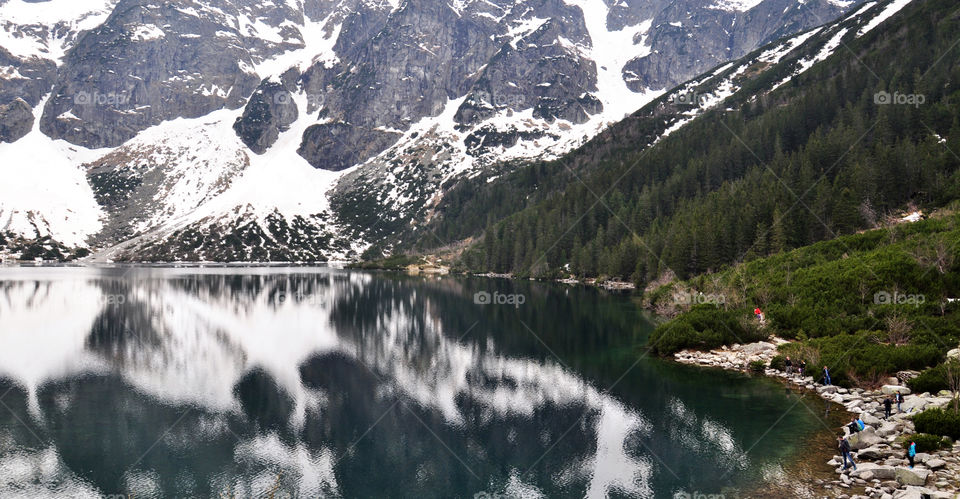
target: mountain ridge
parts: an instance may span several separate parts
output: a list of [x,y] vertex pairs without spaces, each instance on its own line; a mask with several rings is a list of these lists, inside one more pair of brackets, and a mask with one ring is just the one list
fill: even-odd
[[[253,259],[279,253],[310,261],[356,257],[370,244],[429,217],[429,210],[453,184],[496,165],[559,154],[576,146],[661,92],[630,84],[637,72],[626,69],[631,60],[645,57],[687,57],[695,67],[726,58],[728,50],[740,50],[816,16],[841,12],[852,4],[817,1],[795,13],[772,14],[788,1],[770,0],[748,7],[691,6],[691,12],[707,9],[733,25],[741,15],[769,16],[769,25],[739,27],[746,41],[681,56],[669,42],[670,36],[707,39],[726,28],[693,24],[683,29],[657,17],[676,14],[663,6],[626,2],[599,9],[599,0],[545,1],[530,5],[507,2],[460,2],[442,7],[411,1],[392,4],[346,1],[335,4],[290,0],[272,8],[252,0],[167,1],[158,6],[138,0],[73,4],[88,10],[76,28],[54,42],[27,6],[59,5],[60,0],[27,4],[14,0],[0,4],[5,13],[17,7],[0,40],[33,40],[33,51],[7,65],[23,74],[29,68],[59,65],[54,81],[43,80],[25,96],[33,117],[20,112],[12,130],[34,132],[24,119],[40,122],[39,137],[0,144],[0,154],[26,165],[33,149],[41,146],[62,153],[43,160],[61,174],[81,166],[93,188],[76,190],[75,210],[59,211],[11,192],[42,193],[51,175],[26,174],[0,193],[0,226],[21,235],[64,239],[71,246],[92,246],[102,258],[176,260],[202,257],[216,260]],[[213,227],[226,236],[252,224],[262,246],[217,250],[221,238],[209,238],[185,237]],[[440,46],[468,54],[447,85],[432,82]],[[305,233],[324,234],[329,244],[293,252],[283,250],[292,224],[306,223]],[[186,149],[175,137],[191,130],[200,138],[217,138],[236,150]],[[162,190],[191,182],[202,186],[185,204],[197,210],[188,218],[169,206],[183,199]],[[230,185],[258,183],[273,195],[238,197]],[[0,96],[24,91],[25,77],[0,79]],[[63,231],[70,218],[97,219],[77,230]],[[218,172],[230,174],[211,191],[202,185]],[[383,214],[386,220],[367,221],[356,207]],[[129,219],[168,217],[163,227]],[[273,212],[283,220],[274,235],[267,220]],[[661,72],[648,80],[667,83],[676,75]],[[283,186],[271,182],[270,171],[289,182]],[[436,45],[435,36],[448,36],[454,42]],[[240,143],[223,131],[239,130]],[[45,99],[41,92],[48,83],[54,92]],[[418,94],[417,86],[431,85],[430,93]],[[150,137],[155,147],[143,147],[143,138]],[[195,199],[206,200],[205,208],[192,204]]]

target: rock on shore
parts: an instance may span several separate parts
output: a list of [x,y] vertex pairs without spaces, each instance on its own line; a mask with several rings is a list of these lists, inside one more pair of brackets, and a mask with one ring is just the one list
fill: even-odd
[[[827,464],[835,468],[837,479],[823,485],[819,494],[825,497],[885,499],[960,498],[960,443],[954,443],[952,449],[944,449],[931,453],[918,453],[915,457],[915,467],[910,469],[903,444],[898,441],[902,436],[916,433],[911,416],[929,408],[946,406],[951,400],[949,393],[931,394],[914,394],[896,378],[889,378],[879,390],[818,385],[812,376],[791,375],[768,368],[764,370],[765,375],[784,379],[787,383],[816,393],[822,398],[842,406],[848,411],[861,417],[866,426],[865,430],[851,436],[845,427],[858,469],[843,470],[840,455],[835,456]],[[750,363],[759,360],[768,365],[777,352],[777,346],[788,342],[777,337],[768,341],[725,347],[709,351],[684,350],[676,353],[674,358],[680,363],[748,372]],[[882,400],[896,392],[905,396],[899,413],[894,406],[890,419],[885,418]]]

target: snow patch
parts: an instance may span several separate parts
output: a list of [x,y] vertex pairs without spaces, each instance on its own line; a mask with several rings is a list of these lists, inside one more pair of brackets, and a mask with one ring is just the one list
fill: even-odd
[[912,0],[894,0],[885,7],[883,11],[875,17],[865,26],[860,29],[857,34],[858,37],[862,36],[898,12]]
[[107,150],[91,150],[62,141],[49,138],[40,131],[40,115],[49,95],[34,110],[35,119],[33,129],[24,137],[13,143],[0,143],[0,203],[0,231],[9,231],[28,238],[49,236],[67,246],[85,246],[87,238],[101,230],[103,213],[95,198],[84,171],[79,165],[103,155]]

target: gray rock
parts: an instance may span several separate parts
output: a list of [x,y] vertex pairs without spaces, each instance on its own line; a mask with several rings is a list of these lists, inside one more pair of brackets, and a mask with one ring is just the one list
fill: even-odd
[[911,485],[920,486],[924,485],[931,472],[930,470],[922,468],[915,468],[911,469],[906,467],[897,467],[895,470],[897,482],[903,485]]
[[865,412],[861,414],[861,418],[867,426],[868,425],[878,427],[881,425],[881,420],[869,413]]
[[865,448],[857,452],[857,457],[861,459],[877,460],[885,457],[888,453],[884,451],[877,447],[876,446]]
[[860,478],[865,478],[864,473],[871,472],[871,479],[890,480],[896,479],[895,468],[891,466],[880,465],[873,463],[861,463],[857,465],[857,470],[851,473],[852,476]]
[[851,449],[856,450],[864,449],[875,445],[882,442],[882,439],[876,434],[874,429],[870,427],[864,428],[864,430],[851,435],[847,439],[851,447]]
[[258,154],[262,154],[274,144],[278,138],[280,133],[286,131],[292,123],[296,121],[299,115],[299,110],[291,92],[281,83],[276,81],[264,80],[247,103],[242,116],[238,118],[234,125],[234,129],[243,142],[253,151]]
[[[142,130],[170,119],[200,117],[223,108],[241,108],[261,80],[252,70],[255,62],[251,50],[243,41],[239,32],[227,19],[206,11],[198,16],[179,8],[176,3],[147,0],[121,0],[105,23],[86,33],[66,55],[51,96],[41,116],[41,130],[50,137],[92,148],[119,146]],[[228,0],[216,0],[215,7],[239,12]]]
[[945,460],[937,458],[927,460],[924,464],[931,469],[936,470],[942,468],[947,464]]
[[907,395],[911,393],[911,391],[908,387],[904,386],[896,385],[885,385],[881,387],[881,392],[886,395],[892,395],[899,392],[903,395]]
[[17,98],[6,104],[0,105],[0,142],[14,142],[21,138],[29,133],[33,126],[34,120],[33,110],[27,102],[20,98]]

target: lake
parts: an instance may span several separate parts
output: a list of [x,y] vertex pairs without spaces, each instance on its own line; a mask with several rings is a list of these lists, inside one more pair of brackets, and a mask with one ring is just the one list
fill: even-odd
[[641,346],[654,326],[630,296],[556,284],[463,277],[422,277],[321,268],[235,267],[3,267],[0,278],[0,496],[137,497],[718,497],[777,480],[807,440],[825,431],[814,411],[780,384],[740,374],[693,368],[645,356]]

